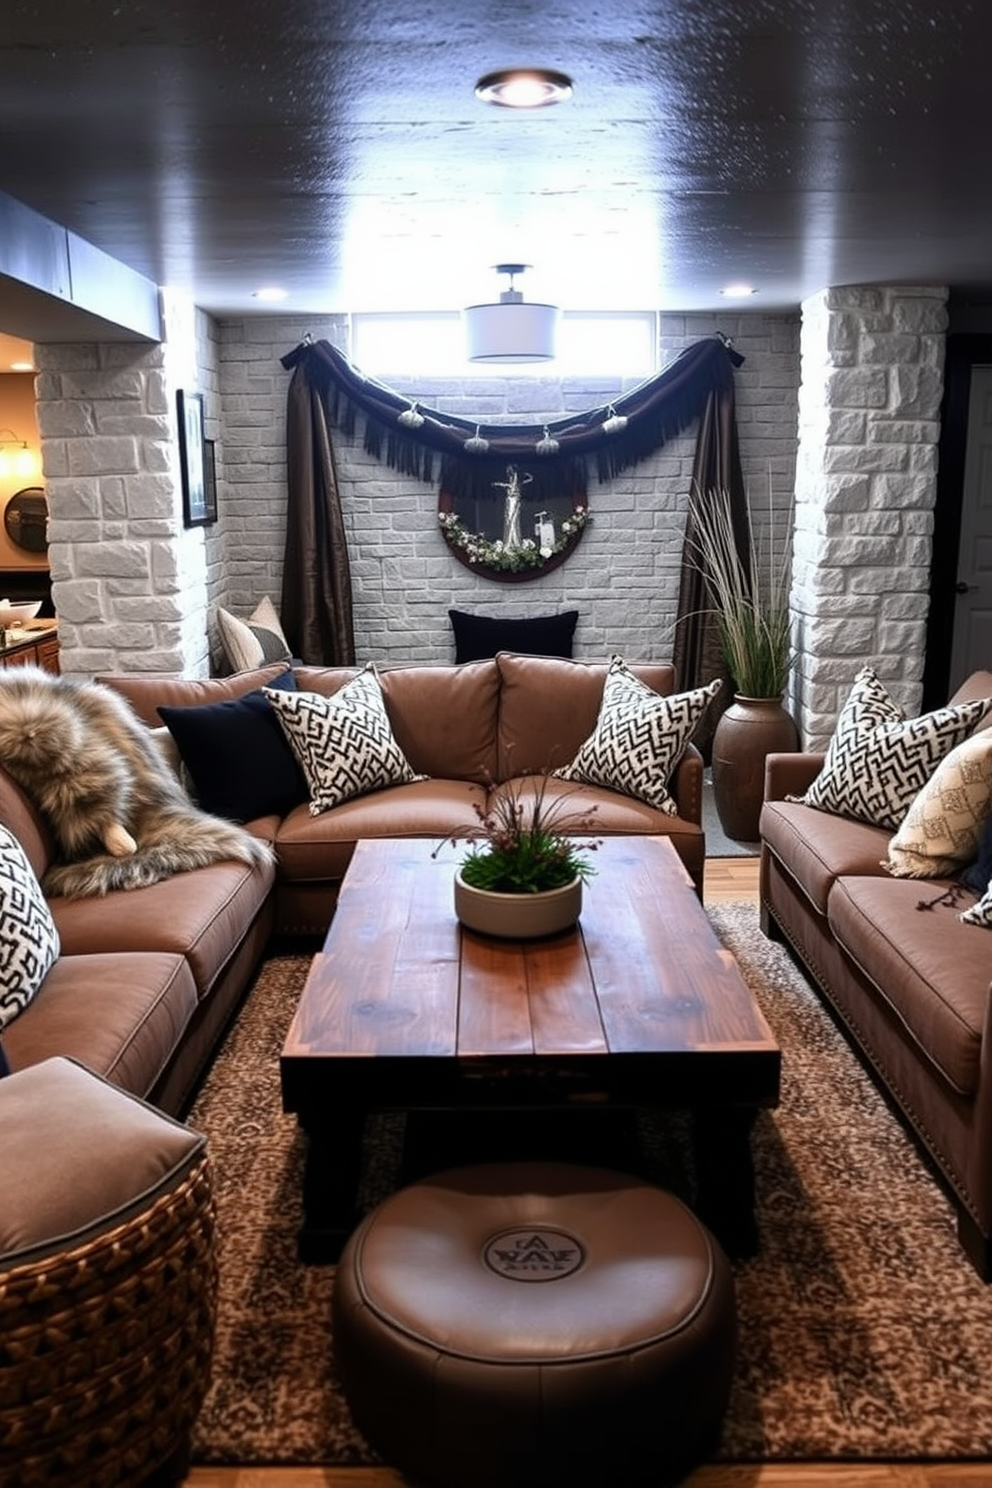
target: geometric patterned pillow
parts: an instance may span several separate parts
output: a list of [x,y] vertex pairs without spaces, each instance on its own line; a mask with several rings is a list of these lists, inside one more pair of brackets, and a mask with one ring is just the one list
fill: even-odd
[[971,733],[992,704],[991,698],[940,708],[923,716],[907,720],[870,666],[864,666],[858,674],[840,714],[819,774],[800,800],[802,804],[893,830],[898,828],[910,806],[945,755]]
[[719,679],[690,692],[662,697],[638,679],[619,656],[612,656],[596,725],[569,765],[551,772],[558,778],[601,786],[635,797],[669,815],[677,815],[677,807],[666,787],[704,711],[724,685]]
[[17,839],[5,826],[0,825],[0,1029],[15,1018],[31,1001],[60,952],[59,936],[36,876]]
[[889,843],[886,865],[893,876],[927,878],[949,874],[975,858],[983,825],[992,810],[992,732],[983,732],[965,740],[948,754],[912,803],[896,834]]
[[424,778],[415,774],[393,736],[374,665],[369,662],[362,672],[330,697],[307,691],[289,692],[266,687],[261,690],[272,705],[301,766],[310,791],[309,813],[314,816],[367,792]]
[[960,921],[964,923],[992,929],[992,883],[979,901],[979,902],[959,915]]

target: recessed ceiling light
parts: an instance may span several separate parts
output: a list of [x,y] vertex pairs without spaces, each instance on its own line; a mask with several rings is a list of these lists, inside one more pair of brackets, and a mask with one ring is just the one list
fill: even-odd
[[287,297],[288,292],[284,289],[276,286],[261,287],[252,293],[253,297],[266,302],[275,302],[283,300]]
[[730,298],[746,298],[752,296],[757,292],[754,286],[742,282],[730,284],[721,289],[720,293],[723,297]]
[[531,109],[558,103],[568,99],[572,92],[572,80],[563,73],[541,68],[530,69],[519,68],[494,71],[480,78],[475,88],[475,94],[481,101],[509,108]]

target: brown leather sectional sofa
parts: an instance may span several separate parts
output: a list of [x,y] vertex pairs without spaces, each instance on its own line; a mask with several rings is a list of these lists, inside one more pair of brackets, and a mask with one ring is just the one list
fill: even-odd
[[[414,770],[428,778],[359,796],[315,817],[300,803],[282,818],[251,821],[251,828],[273,840],[276,850],[275,931],[287,935],[323,935],[330,921],[338,888],[358,839],[381,836],[442,838],[469,828],[475,822],[474,805],[485,802],[488,782],[568,763],[595,726],[608,664],[501,653],[498,658],[459,665],[413,666],[382,670],[380,679],[393,734]],[[702,827],[702,758],[690,745],[677,769],[670,789],[679,811],[674,817],[629,796],[595,787],[565,786],[570,810],[580,813],[595,805],[594,835],[653,833],[670,835],[700,894],[706,849]],[[240,696],[273,679],[281,669],[272,667],[207,681],[120,676],[101,679],[121,692],[150,727],[160,724],[159,706],[193,706]],[[297,666],[293,669],[298,689],[329,695],[355,676],[357,669]],[[675,690],[675,673],[670,663],[631,665],[639,679],[664,696]]]
[[[959,913],[978,897],[951,879],[894,878],[883,867],[891,832],[785,799],[802,795],[822,768],[823,754],[771,754],[766,763],[765,798],[761,816],[761,916],[766,933],[789,944],[881,1086],[887,1091],[956,1201],[960,1242],[984,1280],[992,1276],[992,931],[960,922]],[[992,674],[982,671],[971,676],[950,701],[959,702],[992,696]],[[950,888],[949,902],[935,902]]]
[[[485,801],[487,779],[567,763],[595,726],[607,667],[599,664],[504,654],[491,661],[385,670],[380,677],[393,733],[414,769],[429,778],[371,793],[313,817],[305,804],[248,822],[250,829],[275,844],[277,866],[261,869],[226,863],[179,875],[150,887],[95,899],[50,901],[63,952],[33,1002],[4,1030],[3,1045],[13,1069],[63,1054],[173,1114],[184,1110],[272,935],[323,936],[356,839],[373,835],[443,838],[473,824],[473,803]],[[569,802],[579,811],[596,804],[595,834],[668,833],[701,893],[705,848],[701,823],[702,760],[690,745],[670,784],[679,814],[674,817],[618,792],[582,786]],[[285,670],[277,666],[220,679],[202,680],[132,674],[99,679],[123,694],[150,727],[162,727],[158,706],[202,708],[245,697]],[[0,819],[18,836],[40,878],[51,856],[45,825],[15,783],[0,768]],[[333,694],[357,669],[298,667],[297,688]],[[670,694],[676,682],[671,665],[653,664],[632,668],[654,691]]]

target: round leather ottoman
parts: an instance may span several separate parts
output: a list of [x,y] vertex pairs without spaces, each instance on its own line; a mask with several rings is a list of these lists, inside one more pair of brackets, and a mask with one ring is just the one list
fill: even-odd
[[736,1320],[731,1270],[716,1241],[677,1198],[635,1178],[602,1169],[553,1163],[513,1163],[448,1170],[401,1190],[370,1212],[350,1238],[341,1257],[333,1298],[334,1351],[341,1384],[358,1428],[389,1464],[412,1478],[452,1488],[544,1488],[604,1485],[636,1471],[638,1481],[675,1482],[716,1444],[732,1377]]

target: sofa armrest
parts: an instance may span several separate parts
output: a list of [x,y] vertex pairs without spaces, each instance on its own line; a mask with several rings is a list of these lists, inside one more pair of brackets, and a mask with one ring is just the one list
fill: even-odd
[[765,766],[764,801],[784,800],[789,795],[802,795],[820,772],[825,757],[824,753],[812,753],[792,752],[788,753],[771,753],[766,758]]
[[669,782],[669,791],[676,804],[679,817],[697,825],[702,825],[702,794],[704,767],[702,755],[696,746],[690,743],[683,754]]

